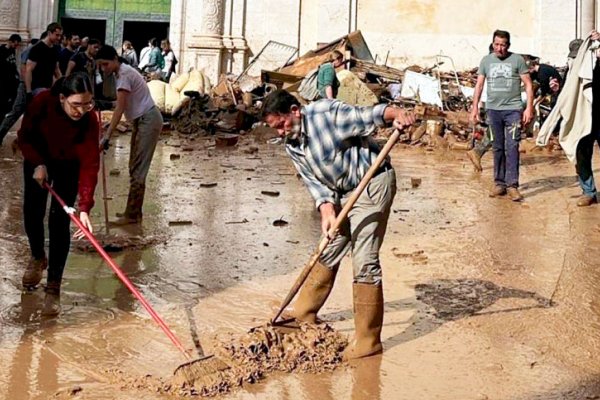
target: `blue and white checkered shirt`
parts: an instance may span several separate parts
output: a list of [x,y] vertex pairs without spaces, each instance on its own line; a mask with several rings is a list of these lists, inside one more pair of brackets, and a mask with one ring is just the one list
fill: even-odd
[[356,188],[360,181],[379,154],[380,148],[371,136],[377,127],[384,126],[385,122],[383,118],[386,105],[382,104],[371,107],[358,107],[349,105],[337,100],[322,99],[302,108],[302,133],[297,140],[286,140],[286,150],[315,200],[317,209],[324,202],[338,204],[342,195]]

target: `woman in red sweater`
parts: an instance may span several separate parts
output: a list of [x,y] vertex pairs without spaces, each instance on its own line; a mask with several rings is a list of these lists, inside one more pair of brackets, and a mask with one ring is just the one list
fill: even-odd
[[[42,315],[47,316],[59,315],[60,309],[60,290],[62,277],[70,246],[70,219],[54,198],[51,202],[49,221],[49,258],[44,251],[44,219],[46,211],[48,193],[41,185],[46,181],[51,184],[58,194],[69,205],[73,205],[79,194],[78,208],[81,221],[91,232],[92,228],[89,213],[94,203],[94,194],[99,166],[99,122],[95,113],[90,113],[94,106],[93,88],[86,74],[76,73],[57,81],[51,90],[44,91],[34,97],[28,107],[18,134],[18,142],[24,158],[24,223],[30,246],[32,257],[24,273],[22,281],[24,287],[31,288],[40,284],[44,268],[48,267],[46,291]],[[82,233],[78,231],[73,237],[81,237]]]

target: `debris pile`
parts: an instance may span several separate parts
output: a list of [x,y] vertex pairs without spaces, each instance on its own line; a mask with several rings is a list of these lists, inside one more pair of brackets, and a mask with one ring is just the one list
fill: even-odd
[[284,332],[270,325],[264,325],[253,329],[244,335],[228,334],[217,337],[214,348],[216,356],[230,367],[201,376],[192,384],[182,379],[175,377],[167,381],[150,375],[139,377],[130,377],[122,371],[113,369],[104,371],[112,383],[118,384],[125,389],[148,390],[157,393],[173,394],[183,396],[213,396],[227,393],[246,384],[252,384],[258,382],[271,372],[292,372],[315,373],[333,370],[342,364],[342,352],[348,343],[346,338],[326,324],[315,325],[301,323],[298,329]]
[[[146,235],[142,236],[138,235],[132,235],[124,236],[111,234],[107,235],[97,234],[96,238],[104,250],[108,252],[119,252],[127,249],[130,250],[139,250],[159,244],[166,243],[167,239],[165,236],[157,235]],[[74,242],[74,246],[77,251],[84,253],[92,253],[97,252],[95,248],[88,240],[79,240]]]
[[[300,56],[296,47],[270,40],[257,54],[241,74],[223,74],[213,87],[203,72],[193,71],[181,75],[170,84],[158,81],[149,81],[153,97],[174,131],[192,139],[196,136],[213,135],[217,147],[235,146],[237,142],[235,136],[249,132],[257,125],[262,101],[272,91],[283,88],[293,94],[305,105],[309,100],[302,97],[308,84],[321,64],[329,61],[331,52],[337,51],[344,54],[345,66],[338,69],[337,76],[340,83],[337,98],[348,104],[367,106],[384,103],[414,111],[421,123],[404,134],[399,141],[408,145],[447,150],[468,150],[484,137],[487,128],[485,124],[471,124],[469,111],[477,78],[477,68],[457,72],[452,58],[443,54],[435,55],[431,66],[412,65],[401,70],[387,65],[387,58],[378,60],[372,54],[361,32],[355,31]],[[534,136],[544,117],[538,110],[536,124],[531,124],[526,136]],[[387,138],[392,131],[380,130],[379,136]],[[526,151],[532,150],[532,146],[523,146]]]

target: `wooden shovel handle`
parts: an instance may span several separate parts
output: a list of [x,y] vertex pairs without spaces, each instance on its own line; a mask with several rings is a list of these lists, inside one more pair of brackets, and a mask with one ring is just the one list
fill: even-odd
[[330,241],[335,235],[337,231],[360,196],[377,171],[383,163],[400,136],[400,131],[396,129],[390,137],[376,159],[351,195],[338,215],[334,223],[330,228],[327,235],[323,237],[315,251],[290,290],[274,317],[272,318],[271,323],[275,324],[283,311],[291,302],[304,283],[314,266],[317,262]]

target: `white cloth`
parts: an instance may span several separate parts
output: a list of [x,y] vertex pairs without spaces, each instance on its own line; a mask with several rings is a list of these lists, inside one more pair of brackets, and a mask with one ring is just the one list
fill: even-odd
[[561,119],[559,134],[559,142],[570,162],[575,164],[577,147],[580,140],[591,133],[592,125],[592,83],[594,65],[598,60],[594,52],[590,51],[591,40],[587,38],[581,46],[577,56],[574,60],[562,90],[558,97],[556,105],[550,113],[541,128],[536,140],[537,146],[545,146],[548,142],[554,129]]
[[165,62],[162,71],[165,77],[169,72],[170,72],[175,58],[174,52],[173,51],[169,51],[166,55],[164,51],[162,54]]
[[140,53],[140,58],[139,62],[138,67],[141,71],[149,62],[150,60],[150,52],[152,48],[151,46],[147,46],[142,49]]
[[147,84],[141,74],[134,68],[126,64],[121,64],[117,76],[116,86],[117,92],[121,90],[127,91],[129,93],[128,100],[125,107],[124,113],[125,117],[128,121],[132,121],[140,117],[150,110],[155,104],[150,94]]

